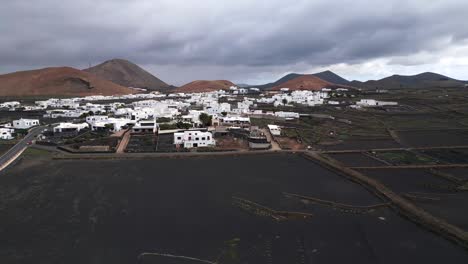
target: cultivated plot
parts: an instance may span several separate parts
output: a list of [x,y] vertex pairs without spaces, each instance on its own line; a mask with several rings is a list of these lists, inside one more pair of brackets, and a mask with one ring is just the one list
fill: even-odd
[[399,216],[382,204],[386,203],[355,183],[299,155],[283,154],[216,156],[130,160],[23,160],[0,175],[0,259],[2,263],[135,263],[140,256],[141,263],[161,263],[161,256],[152,253],[183,256],[221,263],[342,263],[352,260],[357,263],[467,263],[468,255],[465,250]]

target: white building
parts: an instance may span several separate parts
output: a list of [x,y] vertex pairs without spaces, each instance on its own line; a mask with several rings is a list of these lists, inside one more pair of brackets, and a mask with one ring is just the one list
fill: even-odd
[[174,144],[178,146],[183,146],[184,148],[205,147],[211,146],[215,146],[216,144],[215,140],[213,138],[212,133],[208,132],[194,131],[186,131],[182,132],[174,133]]
[[269,125],[271,124],[267,125],[270,132],[273,136],[280,136],[281,134],[281,128],[279,126],[275,125]]
[[53,110],[47,110],[43,117],[48,118],[58,118],[62,117],[73,118],[77,118],[86,113],[85,111],[81,110],[75,110],[59,109],[55,109]]
[[14,138],[12,134],[14,133],[14,129],[8,128],[0,128],[0,139],[5,140],[10,140]]
[[219,118],[222,124],[225,125],[249,125],[251,121],[250,122],[250,117],[232,116],[229,116],[225,117],[221,117]]
[[109,128],[111,132],[117,132],[121,130],[126,126],[129,124],[133,124],[134,122],[133,123],[130,119],[122,118],[110,118],[100,121],[95,121],[90,123],[91,126],[91,130],[95,131],[102,130]]
[[157,125],[156,120],[152,119],[148,120],[140,120],[136,122],[132,129],[132,132],[137,133],[155,133],[157,130]]
[[130,119],[124,118],[109,118],[108,116],[100,115],[93,115],[95,116],[90,116],[86,117],[86,122],[91,126],[91,130],[96,131],[105,129],[110,126],[112,126],[112,131],[115,132],[119,131],[125,126],[128,124],[133,123]]
[[299,113],[293,112],[288,112],[278,111],[280,112],[275,112],[274,115],[278,117],[289,119],[295,118],[299,118],[300,117]]
[[90,124],[91,125],[96,122],[101,122],[106,121],[108,120],[108,116],[102,115],[94,115],[86,117],[86,122]]
[[210,115],[219,114],[223,113],[221,112],[225,112],[227,113],[231,112],[231,105],[228,103],[223,103],[213,102],[215,103],[210,103],[210,104],[204,107],[204,111]]
[[85,123],[76,124],[70,123],[59,123],[59,125],[54,127],[53,129],[54,133],[71,132],[78,132],[82,130],[82,129],[89,128],[89,124]]
[[378,101],[374,99],[361,99],[360,101],[356,102],[356,105],[364,107],[384,106],[395,106],[399,104],[396,102],[392,102]]
[[21,119],[13,121],[13,127],[16,129],[27,129],[40,124],[38,119],[25,119],[21,118]]
[[16,101],[12,101],[10,102],[5,102],[0,104],[0,108],[13,108],[18,107],[20,106],[20,102]]

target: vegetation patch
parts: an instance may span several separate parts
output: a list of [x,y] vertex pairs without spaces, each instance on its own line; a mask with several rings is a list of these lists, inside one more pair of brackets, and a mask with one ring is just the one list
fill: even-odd
[[380,159],[382,159],[394,165],[407,165],[428,164],[435,164],[438,162],[437,161],[430,157],[424,155],[420,155],[416,153],[408,151],[390,151],[386,152],[376,152],[374,155]]

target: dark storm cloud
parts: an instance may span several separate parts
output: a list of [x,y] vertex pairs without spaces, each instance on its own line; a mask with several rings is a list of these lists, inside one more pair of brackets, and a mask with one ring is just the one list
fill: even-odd
[[[224,77],[241,78],[244,73],[250,78],[256,69],[278,72],[298,69],[297,64],[307,68],[341,63],[360,63],[376,58],[411,55],[423,51],[437,51],[464,41],[468,36],[465,26],[468,1],[362,1],[279,1],[275,0],[261,1],[173,1],[109,1],[75,1],[41,0],[33,1],[3,1],[0,11],[0,71],[4,72],[38,66],[55,65],[69,65],[83,68],[90,62],[94,64],[115,57],[122,57],[150,67],[157,73],[157,65],[168,68],[193,69],[197,66],[201,75],[217,78],[209,72],[203,73],[203,68]],[[180,82],[180,73],[168,74],[169,81]],[[223,72],[213,71],[213,66],[219,67]]]

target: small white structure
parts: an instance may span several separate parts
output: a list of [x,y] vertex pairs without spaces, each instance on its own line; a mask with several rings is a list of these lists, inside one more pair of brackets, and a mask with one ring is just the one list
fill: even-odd
[[229,116],[225,117],[220,117],[222,125],[250,125],[250,117],[232,116]]
[[0,139],[5,140],[10,140],[14,138],[12,134],[14,133],[14,129],[8,128],[0,128]]
[[211,132],[191,131],[183,131],[185,132],[180,132],[174,133],[174,144],[179,146],[183,146],[185,148],[206,147],[211,146],[215,146],[216,144],[215,140],[214,140]]
[[18,107],[20,106],[20,102],[14,101],[10,101],[12,102],[5,102],[0,104],[0,108],[13,108]]
[[85,123],[76,124],[70,123],[60,123],[59,125],[53,128],[54,133],[71,132],[78,132],[82,130],[82,129],[89,128],[89,124]]
[[270,132],[273,136],[280,136],[281,134],[281,128],[279,126],[275,125],[269,125],[271,124],[267,125],[268,128]]
[[21,119],[13,121],[13,127],[16,129],[27,129],[40,124],[38,119],[25,119],[21,118]]
[[299,113],[293,112],[288,112],[278,111],[280,112],[275,112],[274,115],[281,118],[290,119],[298,118],[300,117]]
[[361,99],[360,101],[356,102],[356,105],[364,107],[384,106],[395,106],[399,104],[396,102],[392,102],[378,101],[374,99]]

